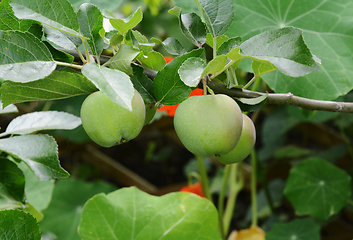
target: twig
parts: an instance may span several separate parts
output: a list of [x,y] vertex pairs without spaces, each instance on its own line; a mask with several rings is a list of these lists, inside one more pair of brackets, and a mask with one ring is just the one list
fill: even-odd
[[[279,105],[283,104],[296,106],[304,108],[310,110],[314,110],[334,112],[340,112],[353,113],[353,103],[347,102],[338,102],[330,101],[314,100],[306,98],[295,96],[291,93],[282,94],[276,93],[268,93],[267,98],[266,104],[274,104]],[[234,89],[227,89],[224,85],[214,82],[208,82],[208,86],[213,89],[215,93],[222,93],[228,95],[232,97],[243,98],[254,98],[266,95],[266,93],[252,91],[233,88]]]
[[[254,98],[262,96],[267,95],[266,104],[285,105],[291,105],[301,107],[310,110],[315,110],[333,112],[338,112],[353,113],[353,103],[345,102],[324,101],[320,100],[314,100],[306,98],[296,96],[291,93],[279,94],[281,93],[264,93],[242,89],[233,88],[229,90],[225,85],[211,81],[207,81],[207,86],[211,88],[215,93],[222,93],[232,97],[241,98]],[[145,74],[153,80],[157,73],[158,72],[153,70],[145,68]],[[62,50],[72,55],[79,60],[78,52],[74,51]],[[106,62],[112,57],[101,55],[101,64]]]

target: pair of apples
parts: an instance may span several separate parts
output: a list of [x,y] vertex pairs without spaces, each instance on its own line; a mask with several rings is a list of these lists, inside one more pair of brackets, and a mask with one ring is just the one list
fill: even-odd
[[[175,113],[174,120],[174,124],[175,130],[180,140],[189,151],[196,155],[204,157],[216,156],[219,161],[225,164],[229,164],[239,162],[245,159],[250,153],[255,145],[256,133],[254,125],[250,118],[242,113],[237,103],[227,95],[218,94],[216,95],[208,95],[194,96],[190,97],[179,105]],[[152,111],[145,107],[144,101],[139,93],[135,90],[134,96],[132,100],[132,112],[111,101],[106,95],[99,91],[94,93],[87,97],[82,106],[81,111],[82,124],[85,130],[92,140],[104,147],[110,147],[130,140],[136,137],[141,131],[144,125],[150,121],[150,116]]]

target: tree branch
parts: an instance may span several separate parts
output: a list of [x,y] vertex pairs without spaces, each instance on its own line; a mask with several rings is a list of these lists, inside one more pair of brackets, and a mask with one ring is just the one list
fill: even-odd
[[[295,96],[291,93],[283,94],[273,93],[269,93],[271,94],[267,94],[267,99],[266,104],[274,104],[279,105],[283,104],[296,106],[304,108],[310,110],[314,110],[334,112],[340,112],[353,113],[353,103],[347,102],[338,102],[330,101],[314,100],[306,98]],[[232,97],[245,98],[254,98],[266,95],[266,93],[256,92],[248,90],[238,89],[232,88],[234,89],[228,89],[225,85],[214,82],[209,81],[208,84],[209,87],[212,88],[215,93],[222,93],[228,95]]]
[[[287,105],[291,105],[296,106],[310,110],[314,110],[334,112],[338,112],[353,113],[353,103],[316,100],[295,96],[291,93],[282,94],[276,93],[268,93],[266,104]],[[266,93],[256,92],[248,90],[238,89],[234,88],[230,89],[226,88],[226,86],[212,81],[208,81],[207,85],[216,93],[222,93],[232,97],[243,98],[254,98],[266,95]],[[157,73],[158,72],[153,70],[145,68],[145,74],[153,80]],[[75,60],[80,61],[78,53],[74,51],[62,50],[74,56]],[[101,64],[102,64],[108,61],[111,57],[102,55],[101,58]]]

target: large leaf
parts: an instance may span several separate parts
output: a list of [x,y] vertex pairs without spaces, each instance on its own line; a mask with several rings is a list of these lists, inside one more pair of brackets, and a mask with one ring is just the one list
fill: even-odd
[[0,139],[0,150],[5,152],[12,156],[25,162],[31,169],[39,180],[45,181],[57,178],[64,178],[70,176],[65,170],[61,168],[58,158],[58,153],[57,144],[53,137],[46,135],[25,135],[23,136],[18,136],[4,139]]
[[303,76],[318,70],[319,69],[317,61],[320,61],[314,57],[306,45],[302,36],[302,31],[296,28],[289,27],[276,30],[270,30],[255,36],[244,42],[240,46],[240,51],[241,55],[255,57],[256,59],[269,61],[274,65],[282,72],[287,75],[295,77]]
[[218,219],[217,212],[213,204],[206,199],[190,193],[172,193],[159,197],[153,196],[143,192],[136,188],[124,188],[111,193],[107,195],[103,194],[99,194],[90,199],[85,205],[83,210],[79,228],[79,234],[83,240],[90,239],[104,238],[108,239],[144,239],[148,236],[149,239],[179,239],[220,240],[218,228]]
[[5,210],[0,212],[0,239],[13,240],[19,240],[17,239],[26,240],[41,240],[41,233],[39,227],[35,218],[31,214],[18,210]]
[[37,38],[29,32],[11,31],[0,31],[0,47],[1,45],[0,53],[2,56],[0,59],[0,79],[5,80],[9,80],[17,82],[28,82],[43,78],[49,75],[55,68],[56,64],[53,60],[50,52],[46,46]]
[[31,101],[47,100],[51,100],[67,98],[79,95],[91,93],[98,89],[85,77],[82,74],[62,71],[61,72],[55,71],[50,75],[43,79],[26,83],[6,82],[1,86],[0,91],[1,96],[4,107],[12,103],[17,103]]
[[44,111],[42,112],[34,112],[22,115],[12,120],[7,127],[5,132],[0,134],[0,138],[5,135],[16,134],[29,134],[37,131],[44,130],[63,129],[70,130],[75,128],[81,125],[81,119],[71,114],[65,112],[49,111]]
[[24,174],[22,172],[17,166],[15,163],[5,158],[1,157],[0,160],[1,165],[0,170],[0,195],[15,201],[22,202],[24,198],[25,180]]
[[82,69],[82,73],[90,80],[95,84],[98,89],[108,96],[111,100],[132,112],[132,106],[131,104],[134,93],[133,85],[128,75],[121,71],[115,69],[111,69],[103,66],[100,66],[94,63],[89,63],[84,65]]
[[235,16],[232,24],[228,32],[229,36],[240,36],[244,39],[248,39],[257,34],[267,30],[281,28],[287,26],[293,26],[302,29],[305,42],[314,54],[321,59],[322,63],[319,71],[304,77],[296,78],[289,77],[276,71],[263,76],[264,80],[277,92],[290,92],[297,95],[314,99],[320,99],[331,100],[350,91],[353,87],[353,71],[351,66],[353,65],[353,46],[352,42],[353,34],[352,16],[353,6],[351,0],[341,0],[338,5],[336,0],[329,0],[325,1],[319,0],[308,1],[304,0],[288,1],[266,0],[253,1],[243,0],[233,0]]
[[115,190],[115,187],[107,183],[100,181],[89,182],[89,183],[71,178],[66,179],[62,179],[56,182],[53,194],[52,200],[49,205],[48,208],[43,211],[45,218],[39,223],[42,232],[52,232],[61,240],[78,240],[82,239],[78,235],[77,231],[83,206],[87,200],[96,194],[104,192],[105,194]]
[[298,215],[304,215],[309,214],[319,219],[327,219],[341,210],[347,203],[351,195],[351,178],[347,173],[322,159],[316,158],[310,158],[298,164],[298,165],[291,169],[284,193],[294,207]]
[[20,19],[30,19],[35,20],[54,29],[56,29],[68,34],[79,37],[81,36],[79,32],[78,33],[79,27],[76,14],[69,1],[65,0],[10,0],[10,5],[12,6],[15,16]]
[[12,10],[11,6],[8,3],[8,1],[2,1],[0,4],[0,30],[16,30],[25,31],[29,30],[34,21],[31,20],[22,20],[15,17]]
[[190,87],[189,87],[182,82],[178,73],[180,67],[188,58],[192,57],[196,57],[205,58],[205,52],[202,48],[197,50],[194,50],[184,55],[180,56],[176,58],[168,64],[160,71],[158,73],[155,78],[153,82],[154,86],[154,94],[156,98],[160,103],[170,105],[178,104],[184,100],[190,95],[191,91]]
[[87,42],[89,46],[91,51],[94,55],[98,56],[102,53],[104,43],[102,38],[98,32],[103,28],[103,16],[100,11],[95,5],[86,3],[81,5],[78,12],[77,11],[77,16],[79,24],[80,31],[83,36],[87,38]]
[[297,219],[287,223],[275,223],[268,233],[266,235],[266,240],[286,240],[290,239],[303,240],[320,240],[320,226],[312,221],[308,219]]
[[225,33],[228,29],[233,19],[233,7],[232,0],[194,0],[198,6],[200,12],[204,20],[208,30],[212,37],[216,37],[221,35]]

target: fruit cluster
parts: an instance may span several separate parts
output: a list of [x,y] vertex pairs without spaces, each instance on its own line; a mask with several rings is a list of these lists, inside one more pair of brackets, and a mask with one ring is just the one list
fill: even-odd
[[[216,95],[199,95],[190,97],[179,105],[175,112],[174,121],[175,130],[180,140],[189,151],[194,154],[203,157],[215,156],[221,162],[225,164],[235,163],[244,160],[250,153],[255,145],[256,133],[254,125],[250,118],[242,113],[237,103],[227,95],[218,94]],[[148,123],[153,117],[156,110],[145,106],[144,101],[136,89],[132,101],[132,112],[126,109],[109,99],[106,95],[99,91],[88,96],[84,102],[81,109],[81,114],[82,124],[85,130],[92,140],[103,147],[110,147],[133,139],[140,133],[144,125]]]

